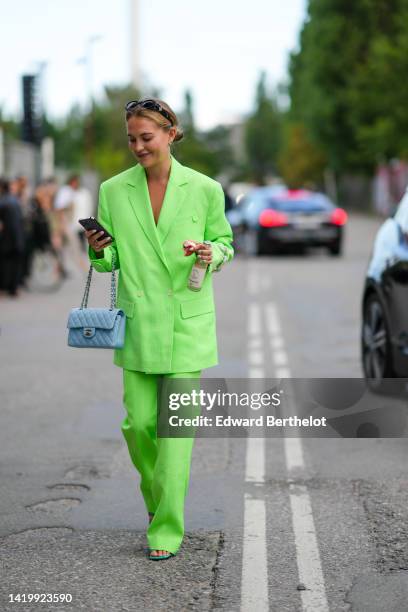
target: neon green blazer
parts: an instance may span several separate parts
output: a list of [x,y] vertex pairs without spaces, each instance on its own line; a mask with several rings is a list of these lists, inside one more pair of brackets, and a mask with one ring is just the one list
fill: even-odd
[[[126,314],[126,334],[124,347],[114,351],[114,363],[119,367],[151,373],[164,373],[191,372],[218,365],[216,322],[211,274],[233,257],[232,230],[225,216],[225,199],[221,185],[207,176],[181,164],[171,155],[171,170],[157,228],[154,220],[144,167],[138,164],[102,183],[99,196],[98,220],[113,235],[115,242],[104,249],[102,257],[89,246],[88,253],[92,265],[98,272],[110,272],[114,250],[119,270],[117,304]],[[188,288],[188,280],[195,256],[185,257],[182,245],[188,239],[197,241],[210,240],[213,248],[213,262],[208,268],[201,291],[195,292]]]

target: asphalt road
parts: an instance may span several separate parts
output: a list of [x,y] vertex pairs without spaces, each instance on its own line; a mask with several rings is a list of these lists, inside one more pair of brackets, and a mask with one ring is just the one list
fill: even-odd
[[[151,563],[144,554],[147,519],[138,486],[138,476],[131,465],[119,427],[123,417],[121,371],[112,364],[110,351],[80,351],[66,347],[66,317],[70,308],[80,303],[82,280],[76,273],[57,294],[24,294],[18,301],[0,297],[1,328],[0,343],[1,424],[0,435],[0,506],[1,610],[79,610],[111,612],[123,610],[221,610],[225,611],[270,610],[277,612],[318,611],[403,612],[408,609],[408,505],[407,444],[405,438],[377,439],[250,437],[196,438],[189,491],[186,504],[186,535],[180,553],[170,561]],[[344,257],[333,259],[318,249],[305,256],[238,258],[215,277],[220,365],[205,372],[205,378],[243,379],[248,388],[257,379],[360,378],[359,339],[361,289],[373,239],[380,220],[353,215],[348,227]],[[10,593],[71,594],[72,603],[10,603]],[[98,306],[108,300],[107,276],[97,274],[90,302]]]

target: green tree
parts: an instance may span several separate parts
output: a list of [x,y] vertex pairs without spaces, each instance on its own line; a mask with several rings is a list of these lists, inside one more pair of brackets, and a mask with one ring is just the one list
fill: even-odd
[[275,97],[268,95],[266,84],[266,73],[262,71],[257,85],[255,109],[252,115],[247,119],[245,127],[245,145],[248,161],[249,171],[253,180],[259,184],[264,184],[268,175],[277,174],[277,162],[281,144],[281,134],[282,118]]
[[87,158],[103,179],[108,178],[124,170],[136,162],[128,149],[125,116],[125,105],[128,101],[140,98],[140,92],[131,86],[120,87],[106,86],[105,91],[105,99],[101,102],[95,103],[87,118],[88,137],[85,141],[85,145],[88,150]]
[[47,118],[44,123],[45,131],[45,135],[53,138],[55,146],[55,159],[56,165],[74,170],[79,170],[84,164],[84,126],[85,116],[79,105],[74,105],[64,119],[52,122]]
[[408,88],[406,84],[406,75],[408,71],[408,0],[400,0],[390,9],[379,2],[377,8],[379,12],[376,35],[370,42],[366,61],[357,65],[350,81],[349,101],[351,122],[355,130],[358,144],[357,154],[370,163],[374,164],[384,160],[389,160],[395,157],[408,158],[408,147],[406,137],[408,129]]
[[301,123],[293,124],[287,126],[285,131],[286,135],[285,144],[279,157],[279,167],[281,175],[286,184],[291,188],[300,188],[311,184],[320,186],[323,182],[324,169],[326,165],[326,160],[324,155],[312,142],[308,136],[305,126]]
[[15,120],[14,118],[10,117],[6,117],[3,109],[0,105],[0,128],[4,131],[5,138],[10,139],[15,139],[13,140],[19,139],[21,134],[21,130],[20,123]]
[[207,175],[214,177],[220,170],[219,160],[214,154],[208,144],[205,134],[198,132],[195,126],[194,116],[193,99],[191,91],[187,90],[184,97],[184,108],[179,114],[180,118],[180,122],[183,128],[184,135],[183,139],[174,145],[173,151],[175,156],[181,163]]
[[[129,100],[140,98],[140,93],[131,86],[118,87],[107,86],[102,100],[94,101],[91,109],[85,112],[78,104],[74,105],[64,118],[54,120],[44,117],[44,135],[54,138],[56,165],[78,171],[85,167],[97,170],[102,181],[126,169],[136,163],[134,158],[128,149],[124,106]],[[181,112],[175,110],[180,118],[185,134],[185,138],[173,146],[173,153],[180,162],[210,176],[214,177],[232,163],[232,153],[228,143],[229,129],[221,125],[207,132],[198,130],[195,126],[193,96],[188,89],[185,94],[185,105]],[[4,130],[7,137],[15,139],[20,138],[20,124],[12,119],[6,119],[0,108],[0,125]],[[151,96],[162,98],[159,89],[151,88]]]
[[184,107],[183,111],[179,115],[179,121],[182,125],[185,134],[191,137],[191,136],[195,135],[194,111],[193,110],[193,96],[191,90],[187,89],[184,94]]
[[[301,32],[299,50],[292,54],[290,64],[290,76],[291,120],[304,123],[313,140],[326,154],[330,168],[339,174],[348,172],[371,173],[379,157],[397,151],[395,136],[406,124],[406,113],[402,109],[402,99],[407,102],[406,92],[401,93],[401,80],[405,80],[407,59],[406,24],[406,0],[309,0],[308,15]],[[396,105],[403,115],[398,123],[393,115]]]

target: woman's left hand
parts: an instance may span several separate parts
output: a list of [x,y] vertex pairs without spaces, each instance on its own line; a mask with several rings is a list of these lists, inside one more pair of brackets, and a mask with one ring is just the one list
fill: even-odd
[[211,245],[207,244],[200,244],[198,249],[197,251],[197,255],[200,260],[208,264],[212,264],[212,249]]

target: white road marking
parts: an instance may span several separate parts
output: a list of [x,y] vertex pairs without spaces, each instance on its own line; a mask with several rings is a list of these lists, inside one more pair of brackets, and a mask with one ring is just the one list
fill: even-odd
[[249,312],[248,329],[249,337],[257,336],[261,336],[261,310],[258,304],[251,302],[249,305]]
[[275,336],[271,338],[271,347],[273,350],[277,350],[282,349],[284,345],[284,341],[282,336]]
[[263,368],[259,368],[251,367],[253,368],[249,368],[249,378],[257,378],[261,379],[265,378],[265,373]]
[[300,582],[305,585],[306,590],[300,591],[302,603],[303,612],[329,612],[320,558],[310,499],[306,486],[290,484],[289,492],[292,514],[292,518],[297,554],[297,563]]
[[281,336],[281,330],[280,323],[276,306],[274,303],[267,303],[266,306],[266,321],[268,333],[270,338],[277,336]]
[[261,337],[259,336],[253,336],[248,339],[248,345],[250,349],[255,348],[261,348],[263,344],[263,341]]
[[259,277],[256,270],[252,268],[249,272],[248,275],[248,291],[249,295],[253,295],[254,296],[258,293],[259,289]]
[[287,366],[288,362],[288,358],[286,352],[286,351],[280,349],[278,350],[273,351],[273,357],[274,365],[279,367],[286,366]]
[[[262,489],[265,479],[265,438],[258,438],[248,437],[246,447],[245,482],[259,487],[260,499],[246,491],[244,501],[243,556],[242,563],[241,602],[241,612],[265,612],[269,612],[268,592],[266,533],[266,508]],[[264,378],[264,361],[261,312],[259,305],[250,302],[248,316],[248,344],[249,378]]]
[[[310,499],[307,487],[289,482],[289,493],[296,550],[299,579],[307,589],[299,592],[304,612],[329,612],[316,533],[313,518]],[[266,512],[265,501],[262,495],[258,498],[246,492],[244,502],[244,531],[241,592],[241,612],[251,612],[255,609],[260,612],[269,611],[266,536]],[[249,306],[248,319],[248,354],[250,378],[264,378],[264,361],[261,310],[257,303],[251,302]],[[275,374],[277,378],[290,378],[291,374],[286,353],[276,304],[268,303],[265,309],[267,328],[275,366]],[[265,481],[265,439],[247,437],[245,482],[260,486],[260,495]],[[305,469],[301,438],[285,437],[283,441],[287,471],[289,476]],[[255,288],[254,280],[251,288]]]
[[303,455],[303,449],[300,438],[288,437],[284,437],[284,449],[285,453],[286,465],[288,472],[295,470],[304,469],[305,465]]
[[[263,499],[253,498],[246,492],[245,499],[243,553],[241,596],[241,612],[269,612],[268,593],[267,563],[266,548],[266,514],[265,503]],[[249,442],[250,438],[246,440]]]
[[[317,536],[314,523],[309,493],[305,486],[289,483],[289,495],[291,507],[293,528],[295,540],[299,581],[305,585],[306,590],[300,591],[303,612],[328,612],[329,609],[320,558]],[[275,369],[275,378],[291,378],[291,374],[281,332],[281,328],[277,308],[274,303],[268,303],[265,309],[267,326],[274,364],[280,366]],[[289,437],[284,436],[284,445],[286,466],[289,476],[303,472],[305,468],[301,438]],[[285,404],[289,413],[295,413],[296,407],[286,400]]]
[[248,356],[249,358],[249,364],[252,366],[262,366],[264,362],[264,358],[262,350],[255,349],[251,349]]
[[291,378],[291,373],[289,368],[277,368],[275,373],[275,377],[280,379],[285,378]]
[[247,437],[246,460],[246,467],[245,478],[246,482],[265,483],[265,468],[264,453],[265,439],[263,438]]

